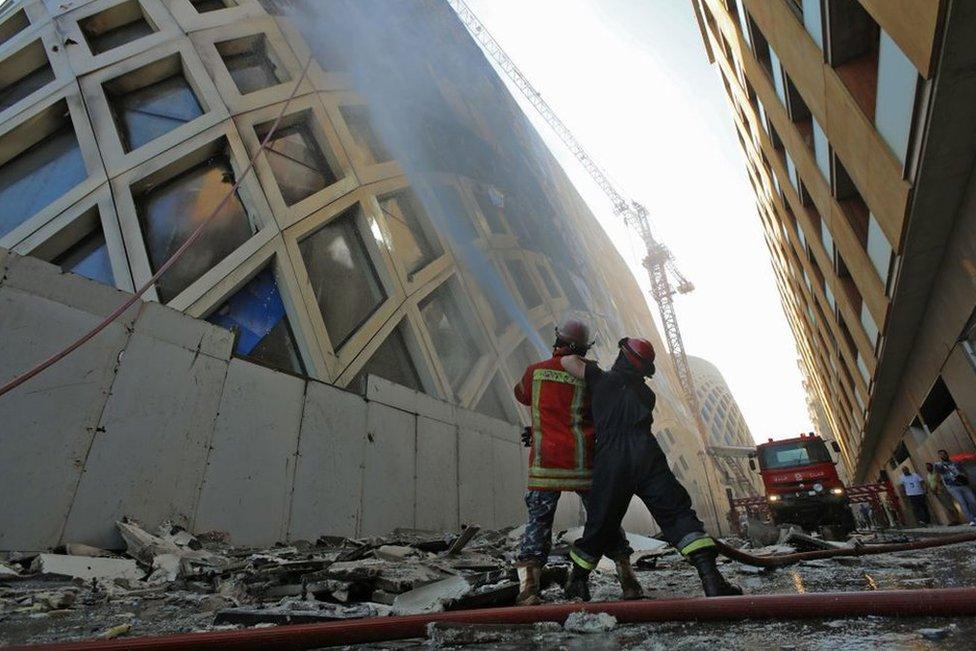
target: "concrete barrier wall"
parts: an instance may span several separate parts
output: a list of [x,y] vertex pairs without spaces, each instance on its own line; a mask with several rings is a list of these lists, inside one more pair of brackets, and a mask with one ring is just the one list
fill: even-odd
[[[522,502],[527,460],[516,427],[371,377],[365,397],[232,358],[232,336],[227,331],[155,303],[141,303],[77,352],[0,400],[0,550],[44,549],[69,541],[114,548],[121,545],[113,522],[127,514],[151,528],[168,519],[197,532],[216,529],[228,532],[237,544],[264,545],[287,539],[313,539],[324,533],[358,536],[384,533],[397,526],[456,530],[462,522],[494,527],[519,524],[525,516]],[[38,260],[0,251],[0,383],[62,348],[120,305],[126,294],[69,274]],[[574,495],[561,509],[558,525],[569,526],[579,522]]]

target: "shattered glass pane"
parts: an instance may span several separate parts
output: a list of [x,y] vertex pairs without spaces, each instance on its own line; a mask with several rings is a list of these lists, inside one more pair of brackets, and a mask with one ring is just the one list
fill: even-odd
[[65,271],[76,274],[107,285],[114,285],[115,281],[107,246],[101,229],[96,229],[51,262]]
[[[226,156],[218,156],[189,170],[135,198],[139,219],[151,265],[154,271],[170,258],[202,221],[216,209],[234,183],[234,173]],[[169,301],[245,242],[253,233],[246,210],[236,192],[221,208],[200,237],[157,283],[156,288],[161,300]]]
[[387,298],[355,222],[360,209],[355,205],[298,244],[308,273],[309,280],[334,349],[338,350]]
[[403,190],[380,200],[379,204],[386,217],[391,236],[394,252],[400,258],[409,274],[415,273],[431,262],[443,252],[434,238],[427,235],[429,231],[424,228],[427,216],[414,192]]
[[479,191],[474,193],[475,198],[484,217],[492,233],[499,234],[506,234],[510,233],[504,224],[503,211],[503,201],[500,193],[496,192],[492,193]]
[[69,123],[0,167],[0,236],[5,235],[45,207],[69,191],[88,176],[84,162],[73,127]]
[[480,357],[480,351],[470,329],[465,322],[461,308],[448,285],[442,285],[422,301],[419,307],[435,349],[450,383],[455,390],[459,389]]
[[[310,128],[306,120],[293,125],[278,128],[267,145],[267,158],[286,204],[291,206],[338,181]],[[271,125],[263,125],[256,130],[259,139],[264,140]]]
[[25,76],[11,83],[0,92],[0,111],[7,109],[46,85],[56,78],[50,65],[46,62],[41,66]]
[[271,367],[302,375],[306,374],[272,268],[268,266],[216,310],[207,320],[232,331],[235,335],[234,355],[252,360]]
[[264,33],[252,36],[217,43],[216,47],[239,91],[243,95],[289,81],[290,77],[286,70],[276,67],[267,52],[267,40]]
[[392,160],[393,158],[374,129],[370,114],[366,106],[345,105],[340,107],[340,111],[357,146],[368,154],[368,162],[374,164]]
[[130,152],[158,138],[203,114],[203,110],[196,96],[183,75],[178,73],[163,80],[121,95],[115,95],[108,93],[124,150]]
[[154,33],[154,29],[144,17],[140,6],[137,0],[131,0],[115,5],[108,9],[78,21],[78,25],[86,39],[93,54],[97,55]]
[[364,394],[366,387],[366,379],[368,375],[381,377],[389,381],[417,391],[423,391],[422,383],[410,354],[400,327],[397,327],[379,347],[356,376],[350,383],[348,388]]

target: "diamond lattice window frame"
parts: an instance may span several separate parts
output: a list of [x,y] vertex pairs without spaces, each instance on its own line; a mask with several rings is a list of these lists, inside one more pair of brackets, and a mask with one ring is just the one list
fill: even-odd
[[12,248],[104,183],[107,179],[91,125],[81,97],[75,85],[69,85],[37,104],[4,125],[0,133],[0,166],[37,143],[51,132],[45,132],[55,120],[60,122],[61,102],[66,106],[83,160],[88,173],[87,178],[0,238],[0,247]]
[[[295,270],[305,307],[310,317],[315,335],[323,353],[330,380],[337,378],[372,338],[381,325],[386,322],[407,298],[406,292],[397,280],[389,252],[380,246],[373,234],[374,222],[367,203],[368,194],[361,188],[346,195],[293,225],[283,232],[284,241]],[[386,297],[342,344],[337,351],[329,335],[299,247],[300,243],[334,220],[345,215],[348,210],[357,206],[356,225],[368,256]]]
[[[243,113],[260,109],[274,103],[287,100],[301,76],[304,63],[297,58],[284,35],[273,18],[266,16],[194,32],[190,37],[217,89],[232,115],[237,116]],[[243,95],[230,73],[218,48],[220,43],[259,36],[264,36],[270,61],[287,74],[289,80]],[[300,97],[314,92],[311,80],[305,78],[295,97]]]
[[17,254],[34,256],[47,261],[51,261],[78,241],[84,231],[92,229],[93,215],[97,215],[97,219],[107,247],[114,279],[114,286],[124,291],[135,291],[128,266],[126,254],[109,183],[103,183],[99,188],[73,205],[16,245],[13,249]]
[[[203,274],[166,304],[181,311],[193,304],[222,278],[233,270],[279,232],[260,187],[252,174],[241,176],[249,161],[244,147],[232,123],[228,121],[195,136],[164,153],[112,179],[111,183],[118,211],[118,215],[135,285],[140,287],[152,277],[153,271],[139,219],[135,197],[142,189],[165,182],[218,154],[226,154],[240,184],[237,193],[248,214],[253,232],[249,239]],[[145,295],[146,300],[160,301],[156,288],[150,288]],[[205,232],[200,241],[206,241]]]
[[66,38],[73,40],[77,44],[65,47],[71,67],[79,77],[115,63],[155,47],[168,41],[182,37],[182,32],[176,22],[160,0],[133,0],[140,4],[145,19],[155,29],[154,33],[98,54],[93,53],[79,23],[95,15],[124,3],[129,0],[95,0],[72,10],[57,18],[55,22]]
[[281,126],[289,126],[307,117],[311,133],[338,180],[291,206],[286,203],[268,158],[270,152],[260,151],[261,140],[256,133],[256,128],[274,122],[281,110],[280,104],[253,111],[235,118],[240,133],[250,155],[257,154],[254,170],[263,188],[274,215],[282,230],[289,228],[303,219],[356,189],[358,185],[352,166],[338,138],[336,131],[325,110],[315,94],[294,98],[288,107],[288,111],[282,119]]
[[189,34],[197,31],[240,22],[252,18],[267,17],[267,13],[263,8],[258,0],[233,0],[235,6],[230,6],[225,9],[200,13],[188,0],[161,0],[183,31]]
[[57,32],[51,22],[39,27],[26,29],[18,33],[0,47],[0,85],[6,86],[8,82],[19,83],[20,69],[14,69],[14,65],[24,65],[36,53],[42,51],[55,78],[0,112],[0,124],[5,124],[36,104],[65,89],[73,79],[70,65],[58,38]]
[[[83,77],[79,81],[92,117],[93,126],[110,178],[129,171],[194,136],[229,118],[227,109],[190,41],[186,38],[168,42]],[[203,110],[202,114],[170,131],[126,153],[104,85],[131,73],[153,76],[165,74],[174,61],[179,61],[185,79]]]
[[[373,162],[373,154],[365,148],[358,145],[346,118],[343,113],[343,109],[365,109],[370,116],[368,105],[354,92],[339,92],[337,93],[321,93],[320,97],[335,128],[343,147],[348,155],[356,175],[363,185],[402,175],[404,173],[395,159],[386,161]],[[370,123],[376,133],[376,121],[371,118]],[[386,143],[382,143],[385,148],[390,149]],[[390,155],[395,156],[394,152],[390,150]]]

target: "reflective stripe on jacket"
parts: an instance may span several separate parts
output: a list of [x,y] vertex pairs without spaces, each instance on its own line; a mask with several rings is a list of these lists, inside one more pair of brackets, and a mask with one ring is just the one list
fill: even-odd
[[590,399],[583,380],[576,378],[563,369],[559,355],[529,366],[514,391],[516,399],[532,408],[532,444],[530,452],[528,486],[529,490],[574,491],[590,489],[594,443]]

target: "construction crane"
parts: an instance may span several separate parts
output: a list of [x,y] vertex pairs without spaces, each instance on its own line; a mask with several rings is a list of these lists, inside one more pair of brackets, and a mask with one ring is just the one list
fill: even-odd
[[[627,198],[584,148],[574,135],[511,59],[476,15],[463,0],[447,0],[461,22],[487,55],[512,82],[558,136],[612,203],[614,213],[622,218],[627,226],[634,230],[645,245],[646,253],[642,263],[649,273],[653,297],[658,307],[670,356],[682,390],[684,401],[694,418],[703,447],[708,457],[714,457],[702,417],[694,380],[688,361],[674,306],[674,293],[686,294],[695,287],[677,268],[672,254],[666,245],[656,240],[651,230],[647,210],[643,205]],[[717,526],[721,526],[714,500],[711,476],[714,465],[702,458],[713,513]],[[741,469],[734,463],[728,464],[741,474]]]

